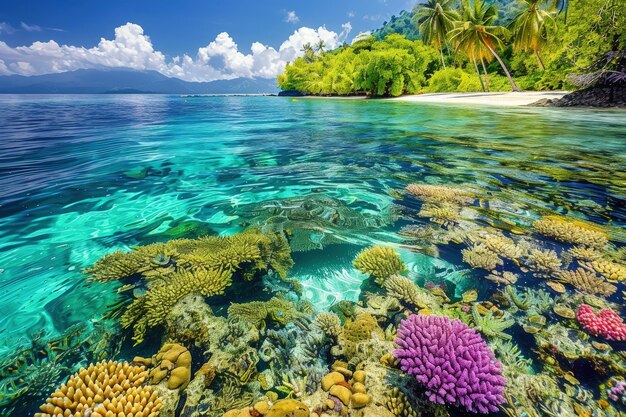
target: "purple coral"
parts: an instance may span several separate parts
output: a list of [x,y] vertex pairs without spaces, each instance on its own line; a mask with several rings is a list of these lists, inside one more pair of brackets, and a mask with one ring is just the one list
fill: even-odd
[[400,368],[410,375],[414,375],[418,382],[424,385],[430,401],[441,404],[447,403],[464,406],[468,411],[485,413],[498,411],[498,405],[505,401],[503,396],[506,381],[502,374],[502,366],[479,334],[458,319],[452,320],[447,317],[417,315],[413,314],[401,322],[395,342],[399,347],[394,353],[395,357],[400,360]]

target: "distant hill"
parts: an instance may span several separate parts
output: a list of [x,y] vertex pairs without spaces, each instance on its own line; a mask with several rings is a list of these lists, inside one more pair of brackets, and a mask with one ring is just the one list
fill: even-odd
[[[393,33],[401,34],[412,40],[421,39],[420,35],[416,22],[415,13],[416,9],[420,7],[418,3],[412,11],[402,10],[398,16],[393,15],[389,21],[385,21],[381,27],[373,31],[371,34],[381,41],[386,36]],[[520,3],[509,0],[487,0],[487,3],[494,4],[498,7],[498,17],[496,24],[502,25],[506,26],[516,14],[520,7]]]
[[174,78],[167,77],[155,71],[139,71],[127,69],[82,69],[75,71],[35,76],[22,76],[18,75],[0,76],[0,93],[6,93],[21,94],[25,93],[46,94],[58,93],[63,94],[83,93],[90,94],[111,93],[128,94],[151,93],[178,94],[253,94],[274,93],[278,91],[275,79],[259,79],[241,78],[208,82],[189,82]]

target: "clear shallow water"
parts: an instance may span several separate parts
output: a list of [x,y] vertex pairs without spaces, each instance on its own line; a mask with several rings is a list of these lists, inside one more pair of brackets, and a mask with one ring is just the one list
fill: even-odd
[[[539,214],[556,212],[578,216],[609,226],[619,242],[626,224],[626,116],[624,112],[520,108],[455,107],[358,100],[298,100],[270,97],[89,96],[1,96],[0,105],[0,354],[7,353],[42,328],[47,336],[61,333],[72,325],[99,317],[115,299],[115,292],[86,282],[81,270],[113,250],[170,239],[211,234],[231,235],[254,223],[256,207],[275,200],[317,195],[333,198],[374,223],[329,231],[345,244],[329,246],[320,251],[294,253],[295,266],[291,275],[302,282],[305,296],[321,309],[343,298],[356,301],[364,275],[352,268],[352,260],[360,249],[372,243],[403,244],[399,229],[408,223],[401,213],[414,208],[398,200],[397,192],[411,182],[473,185],[504,194],[499,203],[516,209],[502,210],[493,203],[488,209],[519,225],[529,225]],[[404,249],[400,252],[414,277],[446,276],[459,283],[465,267],[454,255],[443,252],[440,260]]]

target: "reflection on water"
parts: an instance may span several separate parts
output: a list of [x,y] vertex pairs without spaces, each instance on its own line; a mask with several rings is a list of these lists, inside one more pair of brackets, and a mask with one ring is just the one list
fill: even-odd
[[[101,359],[156,354],[155,344],[132,349],[129,339],[122,343],[116,325],[100,319],[106,312],[114,324],[131,300],[143,296],[154,285],[124,282],[101,285],[87,282],[81,271],[109,252],[157,242],[211,235],[229,236],[251,227],[287,237],[295,264],[289,276],[299,284],[284,284],[271,273],[261,292],[276,291],[293,297],[294,288],[316,309],[340,311],[341,300],[358,302],[371,287],[366,275],[351,263],[362,248],[376,244],[396,247],[407,269],[402,273],[423,287],[442,288],[452,304],[476,288],[482,300],[495,290],[493,282],[507,279],[501,274],[486,281],[469,260],[476,245],[490,244],[483,231],[496,230],[518,247],[529,246],[532,223],[543,216],[568,216],[599,224],[610,242],[611,262],[622,266],[626,219],[626,120],[622,112],[523,108],[471,108],[361,100],[298,100],[267,97],[180,97],[135,95],[131,96],[4,96],[0,98],[0,301],[0,355],[7,356],[29,345],[20,362],[23,367],[43,373],[33,397],[40,401],[76,366]],[[471,203],[432,201],[405,195],[409,183],[457,186],[471,194]],[[555,294],[543,281],[538,285],[530,245],[525,255],[502,257],[504,265],[520,269],[516,292],[526,287]],[[558,252],[563,270],[594,261],[567,254],[570,248],[562,241],[539,248]],[[520,324],[509,330],[516,340],[529,337],[521,328],[553,313],[533,310],[540,319],[526,313],[514,317]],[[248,302],[256,300],[243,289],[238,300],[227,299],[211,304],[216,314],[226,315],[230,301]],[[607,301],[616,308],[623,306],[622,281]],[[371,298],[368,309],[382,308],[383,300]],[[52,351],[61,367],[47,369]],[[541,300],[544,294],[536,291],[525,299]],[[20,386],[2,385],[15,396]],[[596,380],[590,384],[596,394],[602,390]],[[518,344],[528,358],[532,348]],[[553,327],[555,334],[566,327]]]

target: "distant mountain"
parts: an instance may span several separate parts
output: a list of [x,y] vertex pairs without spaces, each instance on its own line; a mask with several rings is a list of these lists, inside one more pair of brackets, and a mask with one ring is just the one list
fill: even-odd
[[241,78],[208,82],[189,82],[174,78],[167,77],[155,71],[139,71],[127,69],[82,69],[75,71],[35,76],[22,76],[18,75],[0,76],[0,93],[12,93],[16,94],[27,93],[46,94],[57,93],[62,94],[85,93],[91,94],[108,93],[130,94],[147,93],[182,94],[253,94],[274,93],[278,91],[275,79],[259,79]]

